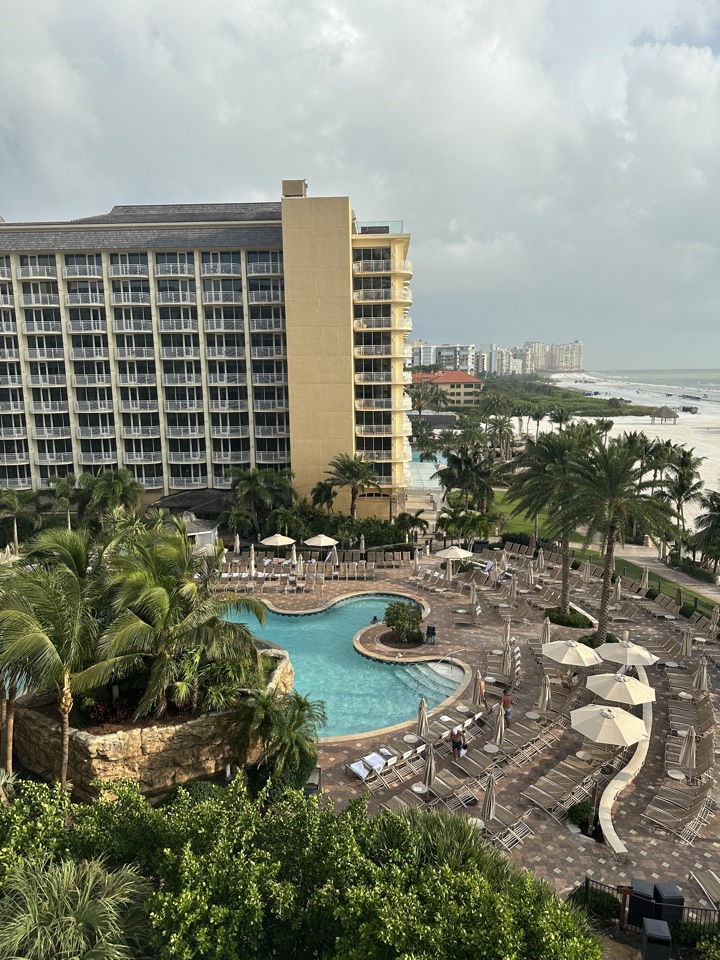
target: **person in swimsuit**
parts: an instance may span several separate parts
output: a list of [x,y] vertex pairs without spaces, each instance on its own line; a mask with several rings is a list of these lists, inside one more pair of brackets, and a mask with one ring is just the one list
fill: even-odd
[[451,745],[453,754],[453,758],[457,760],[461,759],[461,753],[462,749],[466,748],[466,745],[464,733],[460,727],[456,727],[451,734]]
[[509,690],[509,688],[505,688],[503,692],[503,697],[501,703],[502,708],[504,712],[505,725],[509,729],[511,725],[512,709],[512,702]]

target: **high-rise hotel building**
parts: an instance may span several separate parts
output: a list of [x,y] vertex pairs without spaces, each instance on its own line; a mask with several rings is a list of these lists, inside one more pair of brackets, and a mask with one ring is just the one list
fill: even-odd
[[59,223],[0,223],[0,487],[42,489],[56,475],[125,467],[155,496],[187,488],[229,488],[228,467],[292,468],[299,495],[307,495],[338,453],[358,453],[375,465],[384,504],[369,496],[365,512],[385,513],[401,505],[409,453],[405,361],[411,322],[409,239],[400,222],[357,222],[348,197],[308,198],[305,181],[284,181],[282,201],[263,203],[117,206],[108,214]]

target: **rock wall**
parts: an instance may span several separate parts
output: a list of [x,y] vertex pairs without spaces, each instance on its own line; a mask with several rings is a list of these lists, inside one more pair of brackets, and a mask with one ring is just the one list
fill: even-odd
[[[127,778],[138,782],[142,792],[149,795],[161,794],[180,784],[221,774],[227,763],[238,764],[238,756],[230,741],[233,722],[232,711],[206,714],[179,724],[162,726],[152,725],[104,735],[94,735],[74,728],[70,729],[68,776],[73,785],[73,794],[82,799],[90,799],[98,793],[90,784],[95,780],[116,780]],[[18,702],[15,719],[15,751],[21,766],[46,779],[60,779],[61,728],[58,722]],[[278,663],[267,688],[290,692],[293,686],[294,671],[287,655],[277,655]],[[249,757],[250,762],[258,756],[256,752]]]

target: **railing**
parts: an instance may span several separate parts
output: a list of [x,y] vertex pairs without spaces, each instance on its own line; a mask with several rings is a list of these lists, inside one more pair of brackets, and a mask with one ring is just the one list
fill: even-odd
[[21,478],[13,477],[11,478],[0,478],[0,487],[23,490],[31,489],[32,485],[32,481],[30,477]]
[[23,439],[27,437],[27,429],[24,427],[16,427],[14,428],[0,428],[0,439]]
[[206,356],[210,359],[223,359],[227,358],[234,359],[242,359],[246,356],[244,347],[216,345],[206,347]]
[[252,373],[252,385],[266,385],[283,384],[287,382],[288,378],[288,374],[283,372],[281,373]]
[[[0,319],[0,333],[13,335],[17,333],[17,326],[14,320],[10,320]],[[48,331],[37,331],[40,332],[61,332],[61,325],[58,321],[56,325],[56,329]],[[23,325],[24,332],[28,332],[26,328],[27,325]],[[29,332],[35,332],[34,330]]]
[[362,345],[354,347],[354,357],[383,357],[387,358],[395,356],[403,356],[403,346],[385,345]]
[[62,427],[38,427],[33,430],[33,437],[36,439],[56,439],[54,438],[69,439],[72,437],[72,429],[70,425]]
[[11,307],[14,306],[14,296],[11,294],[0,294],[0,306],[7,306]]
[[30,463],[30,457],[29,450],[25,452],[5,453],[0,453],[0,464],[23,464]]
[[162,381],[164,386],[189,385],[202,385],[203,379],[201,374],[189,373],[181,373],[179,374],[163,374]]
[[64,359],[64,350],[61,346],[54,348],[34,348],[26,350],[26,359],[31,360],[51,360]]
[[359,235],[371,235],[375,234],[380,235],[399,234],[403,234],[403,221],[399,220],[388,220],[386,221],[356,221],[355,224]]
[[55,451],[53,452],[41,452],[36,454],[35,459],[36,464],[73,464],[73,455],[72,451],[63,451],[61,452]]
[[289,426],[265,426],[255,425],[254,432],[256,437],[261,438],[284,437],[289,436]]
[[36,374],[28,376],[28,384],[32,387],[57,386],[66,386],[66,375],[64,374]]
[[194,263],[156,263],[154,272],[156,277],[169,275],[180,276],[194,276],[195,272]]
[[375,398],[355,399],[355,409],[359,411],[366,410],[381,410],[404,411],[412,409],[412,400],[408,397],[404,395],[401,399],[391,398]]
[[242,290],[230,291],[218,291],[214,290],[210,291],[206,290],[202,292],[202,300],[203,304],[234,303],[242,303]]
[[0,355],[0,360],[5,361],[16,361],[20,359],[20,353],[19,349],[13,348],[4,349]]
[[69,306],[76,305],[104,305],[105,299],[103,291],[89,293],[67,293],[65,296],[65,304]]
[[410,317],[392,318],[394,317],[374,317],[370,318],[359,318],[354,320],[354,330],[390,330],[394,329],[406,331],[412,330],[412,321]]
[[17,270],[17,277],[22,279],[27,278],[34,278],[38,277],[45,278],[57,278],[57,266],[52,265],[40,266],[36,265],[34,266],[20,266]]
[[33,306],[59,306],[59,294],[23,294],[19,296],[19,304],[24,307]]
[[77,265],[65,266],[63,269],[63,275],[65,278],[84,277],[102,277],[103,273],[101,265],[93,264],[87,264],[85,265]]
[[123,456],[123,459],[126,464],[133,464],[151,462],[162,462],[162,454],[161,450],[151,451],[126,451]]
[[290,463],[290,455],[289,451],[255,451],[255,459],[257,463],[277,463],[281,462],[286,463]]
[[117,375],[117,383],[121,386],[156,386],[157,380],[156,374],[121,374]]
[[162,488],[164,484],[163,477],[162,475],[155,475],[147,476],[144,474],[135,473],[135,480],[147,489],[155,489]]
[[391,288],[384,288],[382,289],[362,289],[353,291],[353,298],[355,302],[390,301],[397,301],[405,303],[412,303],[412,292],[408,287],[401,290],[395,290]]
[[116,320],[113,324],[113,332],[118,333],[147,332],[152,332],[152,320],[138,319]]
[[159,438],[161,434],[160,424],[148,426],[126,426],[122,428],[121,435],[123,439],[142,438]]
[[112,305],[150,304],[151,299],[149,290],[141,292],[111,292],[110,299]]
[[283,260],[278,263],[264,262],[247,264],[247,276],[270,275],[279,275],[283,273],[284,267]]
[[357,453],[364,459],[370,461],[390,461],[399,459],[401,458],[395,456],[392,451],[382,450],[358,450]]
[[213,487],[219,489],[230,489],[232,485],[232,479],[228,477],[223,476],[213,475]]
[[258,318],[249,320],[249,328],[251,332],[281,331],[285,330],[285,326],[286,322],[284,318]]
[[149,271],[148,264],[130,264],[121,263],[117,264],[110,264],[108,267],[108,274],[110,277],[133,276],[149,276]]
[[236,426],[211,426],[210,431],[211,438],[248,438],[250,434],[249,425],[240,425]]
[[202,425],[182,426],[170,425],[166,427],[165,435],[169,438],[181,438],[185,437],[192,438],[201,438],[205,436],[205,427]]
[[244,323],[242,319],[234,318],[209,318],[204,321],[205,332],[237,331],[242,332],[244,329]]
[[[62,324],[59,319],[58,321],[28,321],[23,323],[22,329],[25,334],[42,334],[46,333],[55,334],[62,334]],[[6,332],[14,332],[14,330],[3,331]]]
[[167,456],[168,463],[191,463],[204,462],[207,458],[207,453],[203,450],[199,451],[168,451]]
[[72,382],[74,386],[106,386],[111,385],[112,379],[110,374],[86,374],[84,375],[76,375],[72,377]]
[[[59,401],[30,401],[30,412],[35,413],[69,412],[69,404],[67,400]],[[22,404],[18,409],[23,409]]]
[[22,386],[22,379],[21,375],[4,375],[0,377],[0,386],[7,387],[18,387]]
[[157,293],[156,298],[158,304],[175,304],[179,303],[196,304],[196,293],[192,291],[167,291]]
[[11,278],[12,275],[10,266],[9,266],[4,263],[0,263],[0,278]]
[[144,346],[116,347],[116,357],[119,359],[150,359],[154,358],[154,348]]
[[285,358],[287,354],[287,349],[283,346],[275,346],[271,347],[251,347],[251,357],[258,359],[267,358],[274,359],[272,358],[280,359]]
[[[24,403],[21,401],[0,401],[0,411],[13,413],[18,412],[24,412]],[[31,411],[32,409],[32,403],[31,405]]]
[[159,409],[159,402],[157,399],[151,400],[130,399],[126,400],[120,400],[119,405],[120,412],[157,412]]
[[277,399],[268,400],[256,399],[253,400],[253,408],[255,412],[278,411],[284,411],[288,409],[289,402],[288,399],[277,398]]
[[195,346],[187,345],[188,346],[168,347],[161,347],[161,357],[164,359],[176,359],[178,358],[199,359],[200,355],[200,350],[199,346]]
[[284,302],[285,297],[284,290],[272,290],[268,291],[248,291],[248,303],[276,303],[278,304]]
[[[589,912],[593,913],[593,901],[592,892],[597,891],[615,898],[618,903],[618,915],[621,911],[622,896],[615,887],[586,877],[584,881],[576,886],[565,899],[574,903],[585,905]],[[687,904],[682,907],[682,917],[677,923],[689,923],[702,927],[716,927],[720,922],[720,910],[713,908],[698,907]],[[642,921],[641,919],[640,924],[630,923],[629,914],[625,918],[625,925],[640,929]],[[653,912],[658,904],[654,901],[647,901],[648,906],[652,905]],[[671,920],[671,932],[674,925]]]
[[93,427],[85,426],[80,426],[76,428],[76,437],[83,439],[92,438],[108,438],[116,436],[116,428],[111,425]]
[[164,402],[164,409],[169,412],[182,412],[186,411],[197,412],[203,410],[203,403],[202,399],[196,399],[174,400],[166,399]]
[[207,377],[208,384],[213,385],[247,385],[247,378],[246,374],[230,372],[219,372],[217,373],[209,373]]
[[235,399],[210,399],[209,404],[210,410],[214,412],[246,412],[248,409],[248,401]]
[[70,348],[70,357],[74,360],[101,359],[104,360],[109,358],[109,346],[97,346],[95,347],[84,347]]
[[370,436],[374,435],[385,436],[391,436],[396,432],[392,425],[361,424],[363,425],[356,425],[355,430],[356,436]]
[[215,463],[227,463],[231,464],[238,463],[250,463],[250,451],[217,451],[213,450],[212,455],[212,461]]
[[201,274],[205,276],[220,275],[241,276],[241,263],[214,262],[201,264]]
[[361,384],[364,383],[382,383],[386,384],[411,382],[411,374],[407,374],[403,371],[393,370],[392,371],[374,372],[355,372],[355,383]]
[[207,486],[207,476],[191,477],[174,477],[171,475],[168,479],[168,485],[172,488],[198,488]]
[[118,462],[118,456],[116,451],[102,451],[84,452],[80,451],[78,459],[81,464],[106,464]]
[[[109,399],[95,399],[97,400],[76,401],[74,404],[74,410],[77,412],[88,412],[92,413],[101,412],[111,412],[113,409],[113,402]],[[120,409],[123,410],[123,404],[121,401]]]
[[389,273],[393,272],[412,273],[412,260],[383,259],[381,260],[362,260],[353,262],[353,273]]
[[191,318],[185,318],[181,319],[160,319],[158,323],[159,331],[164,332],[185,331],[194,332],[198,332],[198,320]]

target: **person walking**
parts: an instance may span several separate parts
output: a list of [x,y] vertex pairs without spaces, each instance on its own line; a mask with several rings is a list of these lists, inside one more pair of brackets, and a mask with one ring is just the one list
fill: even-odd
[[512,703],[509,688],[505,688],[503,692],[503,697],[501,703],[502,708],[504,712],[504,716],[506,728],[510,730],[512,714]]

